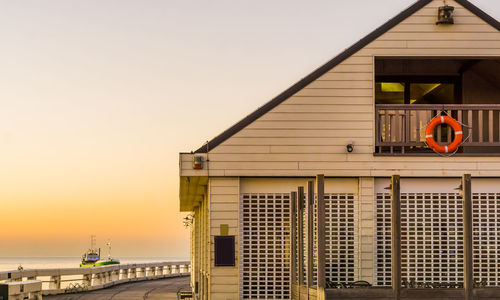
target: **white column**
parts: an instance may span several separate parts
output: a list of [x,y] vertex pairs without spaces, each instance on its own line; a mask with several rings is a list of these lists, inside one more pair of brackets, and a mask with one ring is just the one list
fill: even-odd
[[119,279],[127,279],[128,277],[128,269],[120,269],[119,272]]
[[51,276],[50,278],[49,289],[60,289],[61,287],[61,276],[59,275],[55,275],[57,276]]
[[136,277],[139,278],[144,277],[145,275],[145,268],[141,267],[142,268],[137,268],[136,271],[137,272]]
[[92,282],[91,286],[94,286],[102,284],[101,275],[100,273],[94,273],[96,274],[92,274]]
[[90,287],[92,284],[92,275],[90,274],[84,274],[83,276],[82,283],[85,285]]

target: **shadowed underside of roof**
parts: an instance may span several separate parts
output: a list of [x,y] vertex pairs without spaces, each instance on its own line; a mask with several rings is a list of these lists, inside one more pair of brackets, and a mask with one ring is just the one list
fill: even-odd
[[[206,153],[213,149],[226,140],[290,97],[327,72],[366,46],[373,41],[431,2],[433,0],[420,0],[390,20],[331,60],[321,66],[298,82],[234,125],[199,148],[195,153]],[[495,19],[471,3],[467,0],[454,0],[459,4],[495,28],[500,31],[500,23]]]

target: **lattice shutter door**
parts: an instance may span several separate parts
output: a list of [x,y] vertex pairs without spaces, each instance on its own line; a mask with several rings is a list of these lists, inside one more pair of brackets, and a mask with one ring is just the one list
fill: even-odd
[[[240,291],[242,299],[290,299],[290,258],[289,254],[290,230],[290,194],[263,193],[241,194],[240,223]],[[355,212],[355,194],[325,194],[326,224],[326,280],[338,283],[354,282],[355,240],[356,217]],[[308,253],[304,248],[304,254]]]
[[354,275],[355,247],[354,243],[355,239],[356,220],[355,215],[355,195],[351,194],[325,194],[325,211],[326,233],[325,253],[326,271],[325,269],[326,280],[335,283],[345,283],[354,282]]
[[484,281],[489,286],[500,286],[500,197],[500,193],[473,193],[473,200],[473,265],[474,269],[473,278],[477,281]]
[[[350,283],[354,282],[355,259],[356,254],[355,249],[356,230],[357,222],[355,210],[355,203],[356,195],[352,194],[325,194],[325,263],[326,267],[325,274],[327,281],[335,283]],[[313,254],[314,258],[313,275],[313,284],[317,284],[317,270],[316,243],[314,242]],[[304,234],[303,245],[304,256],[303,267],[303,276],[306,277],[307,261],[306,257],[307,251],[307,241]],[[314,208],[314,241],[316,240],[317,229],[316,224],[316,211],[317,207],[315,203]],[[307,233],[306,218],[306,210],[303,211],[303,230]]]
[[290,194],[260,194],[243,194],[241,198],[240,255],[240,295],[242,299],[290,299],[290,269],[289,242],[290,222],[289,218],[290,206]]
[[[403,279],[410,281],[436,283],[463,283],[463,245],[462,200],[459,194],[453,193],[425,194],[421,193],[401,194],[402,222],[402,267]],[[473,209],[473,244],[474,272],[473,276],[475,281],[482,281],[489,286],[500,286],[500,193],[474,193],[472,201]],[[391,286],[391,261],[390,194],[378,193],[376,201],[377,215],[376,226],[377,230],[376,239],[376,285]]]
[[[462,200],[457,193],[401,193],[401,220],[402,242],[401,248],[402,262],[402,277],[403,281],[422,283],[444,282],[449,283],[463,283],[463,245]],[[376,286],[391,286],[391,238],[390,195],[386,193],[378,193],[376,202],[377,214],[376,226],[377,230],[376,239]]]

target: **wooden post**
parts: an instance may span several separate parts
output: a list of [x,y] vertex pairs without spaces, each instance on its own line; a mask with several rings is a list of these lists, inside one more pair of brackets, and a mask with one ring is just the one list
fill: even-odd
[[400,175],[393,175],[391,179],[391,243],[392,277],[392,282],[393,298],[396,300],[400,300],[400,292],[402,283],[401,280],[401,222],[400,199]]
[[304,271],[303,273],[304,265],[303,267],[304,259],[304,233],[303,229],[304,225],[303,220],[304,196],[305,198],[304,191],[304,187],[298,187],[297,200],[297,204],[298,216],[297,221],[298,235],[297,233],[298,241],[297,245],[298,249],[298,271],[297,273],[299,286],[302,286],[304,283]]
[[326,269],[325,262],[325,213],[324,190],[324,175],[317,175],[316,179],[317,189],[317,195],[316,226],[317,230],[316,239],[317,275],[317,285],[318,293],[322,292],[326,286],[325,267]]
[[292,284],[297,284],[297,256],[296,258],[297,250],[297,244],[296,246],[297,239],[296,234],[297,236],[297,220],[296,222],[297,215],[297,192],[291,192],[290,207],[290,247],[290,264],[291,280]]
[[463,209],[463,224],[464,228],[463,232],[464,236],[463,240],[464,244],[464,300],[472,300],[473,298],[472,292],[473,286],[473,252],[472,229],[472,203],[471,180],[471,174],[464,174],[462,178],[462,187]]
[[314,282],[313,274],[314,266],[314,226],[313,218],[314,204],[314,198],[315,194],[314,187],[314,181],[308,181],[307,214],[307,273],[306,271],[307,277],[307,287],[312,287]]

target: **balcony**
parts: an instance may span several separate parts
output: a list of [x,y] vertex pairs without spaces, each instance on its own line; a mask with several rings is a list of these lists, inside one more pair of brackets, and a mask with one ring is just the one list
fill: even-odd
[[[430,120],[441,112],[445,112],[463,124],[463,143],[455,155],[484,156],[500,156],[500,104],[376,104],[376,132],[375,155],[437,155],[425,143],[425,129]],[[438,144],[445,145],[450,144],[454,137],[453,129],[445,125],[436,127],[434,134],[434,138]]]

